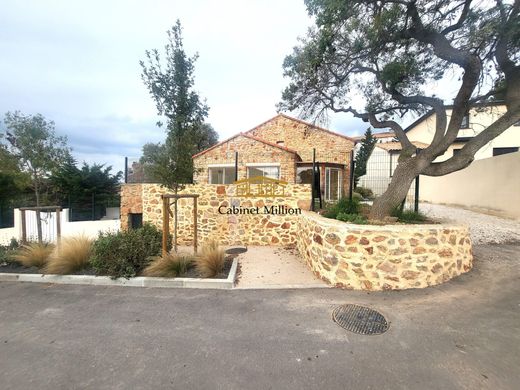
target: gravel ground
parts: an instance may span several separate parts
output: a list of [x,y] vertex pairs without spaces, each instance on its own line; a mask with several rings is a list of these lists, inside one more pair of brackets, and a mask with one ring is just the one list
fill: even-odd
[[486,244],[515,243],[520,243],[520,220],[507,219],[480,213],[460,208],[449,206],[421,203],[420,207],[420,211],[433,218],[441,221],[462,223],[469,225],[472,240],[475,245]]

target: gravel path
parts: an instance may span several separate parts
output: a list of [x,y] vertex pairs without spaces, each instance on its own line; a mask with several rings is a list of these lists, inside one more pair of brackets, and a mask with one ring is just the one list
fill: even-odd
[[420,208],[421,212],[431,217],[442,221],[457,222],[469,225],[472,240],[474,244],[511,243],[520,243],[520,221],[502,218],[454,207],[421,203]]

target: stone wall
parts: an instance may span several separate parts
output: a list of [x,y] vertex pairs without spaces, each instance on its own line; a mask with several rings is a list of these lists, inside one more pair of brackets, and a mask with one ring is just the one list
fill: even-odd
[[300,160],[296,154],[275,146],[270,145],[242,135],[238,135],[228,141],[218,145],[204,153],[194,157],[193,161],[196,171],[194,175],[194,182],[198,184],[204,184],[209,182],[209,176],[208,169],[210,165],[228,164],[235,165],[235,152],[238,152],[238,178],[239,180],[247,177],[247,163],[276,163],[280,164],[280,179],[291,183],[295,183],[296,168],[296,161]]
[[388,290],[426,287],[444,282],[471,269],[473,260],[471,243],[467,227],[446,225],[388,225],[384,226],[356,225],[325,218],[310,212],[303,212],[298,221],[298,248],[302,256],[314,273],[320,278],[333,285],[350,289],[377,290]]
[[142,196],[143,184],[123,184],[121,187],[120,214],[121,224],[121,229],[127,229],[129,225],[129,213],[143,213],[142,204]]
[[[285,189],[285,197],[269,198],[248,198],[236,197],[236,185],[224,185],[196,184],[187,186],[180,194],[198,194],[198,231],[199,243],[212,238],[218,239],[222,245],[295,245],[298,214],[264,214],[266,206],[269,210],[273,205],[276,211],[288,209],[297,209],[308,210],[310,206],[311,190],[310,185],[299,185],[289,184]],[[162,229],[162,203],[161,194],[172,193],[157,184],[142,184],[141,191],[142,202],[143,222],[149,222]],[[178,204],[178,242],[182,245],[192,245],[193,235],[193,199],[179,199]],[[233,207],[238,208],[258,208],[260,214],[245,214],[239,215],[219,213],[219,208],[224,212]],[[170,231],[173,232],[173,218],[170,218]],[[122,206],[121,221],[126,220]],[[129,194],[125,187],[129,185],[123,185],[123,194]],[[122,200],[122,205],[131,202]]]

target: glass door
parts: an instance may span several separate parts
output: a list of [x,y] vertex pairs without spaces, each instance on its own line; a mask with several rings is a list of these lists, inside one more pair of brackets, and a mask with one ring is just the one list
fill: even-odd
[[325,201],[338,201],[342,194],[341,186],[342,178],[342,174],[341,169],[335,168],[329,168],[327,167],[325,171]]

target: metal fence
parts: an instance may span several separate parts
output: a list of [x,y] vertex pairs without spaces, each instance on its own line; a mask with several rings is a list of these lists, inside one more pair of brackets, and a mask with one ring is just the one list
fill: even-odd
[[[375,197],[382,195],[387,189],[392,179],[396,166],[397,168],[399,153],[397,152],[389,152],[375,147],[367,163],[366,174],[360,177],[357,186],[370,189]],[[403,208],[406,209],[418,211],[418,202],[419,178],[417,177],[415,181],[411,185],[403,204]]]

